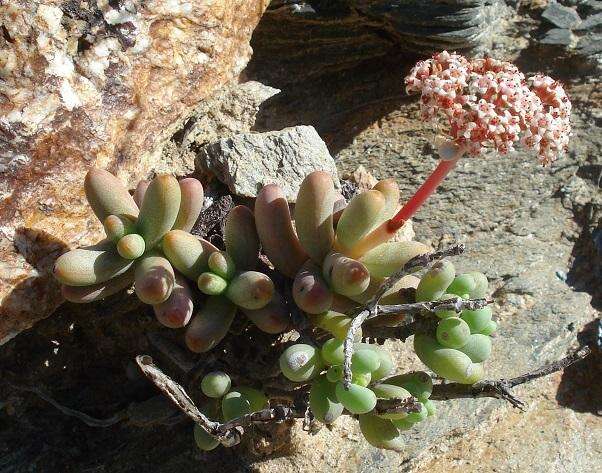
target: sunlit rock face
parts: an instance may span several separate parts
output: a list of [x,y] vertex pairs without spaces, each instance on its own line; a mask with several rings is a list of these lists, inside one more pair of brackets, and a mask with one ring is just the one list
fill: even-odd
[[[0,344],[51,312],[61,300],[49,275],[53,258],[39,258],[38,254],[58,254],[68,247],[90,243],[100,238],[100,226],[89,211],[83,194],[82,183],[88,167],[94,165],[110,170],[130,185],[160,168],[162,146],[192,113],[219,88],[235,80],[251,56],[250,37],[266,6],[267,0],[97,0],[39,1],[7,0],[0,7],[0,187]],[[173,163],[172,173],[185,173],[194,167],[192,162]]]

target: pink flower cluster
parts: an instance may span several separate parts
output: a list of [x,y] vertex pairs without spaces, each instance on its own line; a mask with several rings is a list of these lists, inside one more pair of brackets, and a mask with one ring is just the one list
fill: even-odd
[[548,76],[537,75],[527,79],[513,64],[489,58],[470,60],[460,55],[444,51],[427,60],[417,63],[405,80],[407,93],[420,93],[422,118],[438,125],[442,123],[455,144],[464,152],[470,155],[477,155],[485,148],[492,148],[503,154],[513,150],[517,142],[537,151],[540,161],[545,165],[555,160],[560,153],[566,151],[571,131],[570,119],[571,104],[562,86]]

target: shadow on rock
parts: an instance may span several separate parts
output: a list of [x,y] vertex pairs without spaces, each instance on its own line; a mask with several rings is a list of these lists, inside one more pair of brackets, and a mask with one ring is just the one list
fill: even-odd
[[602,415],[602,374],[602,348],[598,341],[601,320],[597,319],[586,325],[583,331],[578,334],[580,344],[592,346],[592,354],[586,358],[566,368],[563,373],[556,397],[559,404],[578,412],[588,412],[598,415]]
[[[202,470],[208,472],[250,471],[254,461],[267,456],[274,457],[285,454],[291,441],[290,424],[250,427],[242,445],[229,449],[221,447],[207,454],[198,450],[193,439],[193,423],[176,409],[139,371],[133,360],[138,354],[150,354],[166,373],[184,386],[198,405],[200,400],[200,378],[208,369],[225,369],[237,384],[259,386],[272,375],[279,348],[273,348],[274,338],[249,325],[244,317],[237,317],[239,323],[217,349],[221,354],[194,354],[183,348],[182,331],[158,327],[151,307],[141,304],[135,295],[124,292],[90,304],[64,304],[50,317],[37,323],[35,328],[4,344],[0,352],[0,439],[3,451],[10,452],[0,459],[0,471],[26,471],[63,472],[73,468],[77,471],[107,471],[122,473],[151,471],[171,473]],[[57,408],[32,391],[38,390],[62,406],[101,420],[117,417],[123,419],[113,425],[91,426]],[[186,357],[187,365],[194,367],[191,374],[181,370],[173,354],[179,350]]]
[[17,333],[32,326],[38,317],[39,307],[56,308],[64,300],[60,293],[60,285],[52,275],[53,266],[57,257],[69,249],[64,243],[45,231],[21,227],[15,231],[13,243],[18,252],[13,261],[2,261],[7,267],[7,278],[15,278],[15,283],[13,289],[2,301],[0,307],[0,333],[10,334],[5,338],[10,338],[11,331]]
[[399,39],[374,24],[356,15],[341,18],[334,14],[307,16],[291,14],[280,10],[268,10],[255,31],[251,43],[254,53],[245,73],[247,78],[281,89],[280,93],[264,102],[256,120],[255,131],[276,130],[300,124],[312,124],[334,154],[348,145],[358,133],[392,111],[397,110],[408,98],[404,91],[403,79],[416,60],[416,54],[400,52]]

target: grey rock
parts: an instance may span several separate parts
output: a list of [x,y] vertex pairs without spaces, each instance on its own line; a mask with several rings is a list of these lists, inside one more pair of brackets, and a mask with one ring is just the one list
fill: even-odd
[[256,117],[263,103],[280,92],[280,90],[255,81],[249,81],[224,88],[209,100],[199,105],[195,111],[192,124],[186,127],[182,140],[182,146],[187,148],[193,145],[199,147],[223,138],[244,132],[249,132],[255,124]]
[[584,19],[575,29],[578,30],[587,30],[593,28],[597,26],[602,25],[602,13],[596,13],[598,14],[591,15]]
[[590,9],[594,11],[602,11],[602,1],[600,0],[588,0],[583,3],[583,5]]
[[255,124],[256,117],[260,110],[263,103],[273,96],[279,93],[279,89],[273,88],[256,81],[249,81],[230,85],[223,88],[210,98],[197,106],[187,121],[178,137],[167,142],[161,152],[161,158],[155,168],[156,173],[174,173],[184,175],[193,173],[195,169],[196,149],[221,138],[225,138],[243,132],[249,132]]
[[560,3],[563,5],[571,7],[578,7],[585,4],[588,1],[586,0],[560,0]]
[[542,17],[552,24],[560,28],[573,28],[580,24],[581,19],[578,13],[573,9],[554,2],[549,5],[543,13]]
[[510,15],[510,10],[505,3],[498,0],[484,0],[480,1],[454,0],[442,2],[436,2],[421,0],[407,0],[402,2],[387,0],[358,0],[349,2],[353,8],[370,19],[380,21],[387,25],[387,30],[393,31],[404,39],[398,46],[403,49],[424,54],[449,48],[454,50],[487,48],[503,27],[504,18]]
[[263,186],[270,183],[280,184],[289,202],[294,202],[300,185],[305,176],[315,170],[325,170],[334,176],[338,187],[338,182],[336,166],[326,146],[314,128],[310,126],[296,126],[273,132],[259,133],[242,133],[207,145],[200,150],[197,157],[197,167],[215,174],[218,179],[228,186],[231,192],[239,196],[254,197]]
[[[101,227],[86,202],[81,187],[87,169],[92,166],[109,169],[129,186],[157,172],[185,175],[189,172],[186,161],[174,160],[164,169],[161,150],[197,106],[206,101],[221,87],[236,82],[251,56],[250,37],[266,5],[266,1],[212,2],[197,0],[184,2],[96,1],[3,0],[0,9],[0,123],[0,223],[0,344],[52,313],[63,299],[51,274],[51,265],[40,265],[19,252],[15,241],[21,240],[21,247],[45,249],[59,244],[68,247],[90,244],[103,238]],[[236,10],[237,15],[224,15],[224,8]]]
[[579,40],[577,48],[578,53],[585,56],[590,56],[596,54],[602,53],[602,35],[589,35],[581,38]]
[[539,42],[543,44],[558,45],[570,46],[574,42],[575,38],[571,31],[568,29],[555,28],[550,30],[541,38]]

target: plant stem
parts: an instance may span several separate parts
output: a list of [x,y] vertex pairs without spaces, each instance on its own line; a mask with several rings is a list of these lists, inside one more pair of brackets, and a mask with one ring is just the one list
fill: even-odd
[[455,166],[459,158],[448,160],[441,159],[437,167],[405,205],[390,219],[384,222],[363,238],[352,248],[344,253],[353,258],[359,258],[368,251],[391,239],[395,234],[420,208],[435,191],[439,185],[443,180]]
[[388,221],[388,230],[393,234],[404,225],[407,220],[411,218],[434,192],[443,180],[455,166],[459,159],[441,160],[436,168],[432,173],[417,191],[395,216]]

